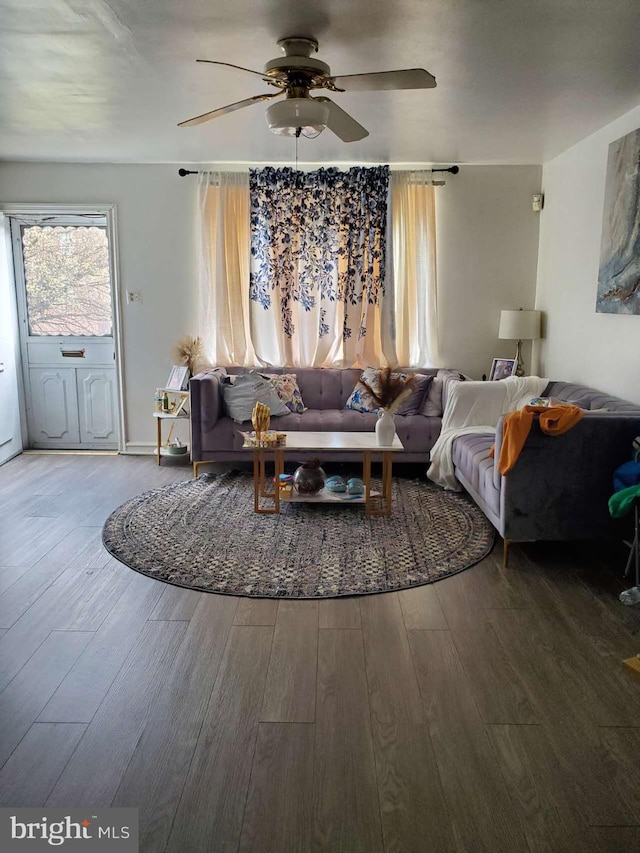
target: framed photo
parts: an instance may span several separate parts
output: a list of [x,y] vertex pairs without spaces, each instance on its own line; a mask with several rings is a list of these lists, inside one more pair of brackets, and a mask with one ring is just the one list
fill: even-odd
[[489,378],[490,381],[494,381],[501,380],[510,376],[514,375],[516,368],[516,359],[494,358],[493,360]]
[[165,386],[165,389],[170,390],[185,390],[187,386],[189,377],[189,371],[188,366],[174,365],[171,370],[169,377]]

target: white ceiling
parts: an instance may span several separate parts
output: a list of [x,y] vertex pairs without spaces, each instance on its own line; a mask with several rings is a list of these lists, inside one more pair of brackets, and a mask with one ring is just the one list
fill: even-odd
[[330,64],[333,75],[423,66],[438,78],[436,90],[339,94],[332,97],[371,132],[367,139],[346,145],[327,130],[314,140],[300,139],[301,162],[478,163],[538,163],[546,161],[640,102],[640,5],[634,0],[279,0],[0,0],[0,159],[76,161],[143,162],[292,162],[294,140],[273,136],[266,127],[262,103],[193,128],[176,128],[177,122],[258,93],[272,91],[256,77],[238,71],[195,63],[196,58],[218,59],[261,70],[265,62],[280,55],[275,40],[290,35],[312,36],[320,41],[319,58]]

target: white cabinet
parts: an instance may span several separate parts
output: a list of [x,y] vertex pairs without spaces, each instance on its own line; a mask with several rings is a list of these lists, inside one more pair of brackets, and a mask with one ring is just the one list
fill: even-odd
[[117,447],[117,404],[115,370],[111,368],[30,368],[30,402],[31,416],[29,424],[31,446],[37,448],[64,448],[109,449]]
[[30,386],[31,419],[29,425],[31,447],[61,447],[79,443],[79,423],[75,368],[31,368],[29,372]]

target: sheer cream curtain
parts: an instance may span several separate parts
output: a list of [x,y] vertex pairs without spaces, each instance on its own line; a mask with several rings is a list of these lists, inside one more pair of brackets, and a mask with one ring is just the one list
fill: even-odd
[[387,309],[391,316],[389,322],[396,364],[418,367],[437,366],[441,365],[438,341],[436,241],[435,196],[431,173],[426,171],[392,171],[390,178],[390,224],[392,235],[392,278],[387,294],[389,301]]
[[257,361],[251,340],[249,320],[249,273],[250,251],[249,172],[226,173],[201,170],[199,174],[199,225],[200,291],[199,334],[203,341],[207,359],[215,365],[256,365]]

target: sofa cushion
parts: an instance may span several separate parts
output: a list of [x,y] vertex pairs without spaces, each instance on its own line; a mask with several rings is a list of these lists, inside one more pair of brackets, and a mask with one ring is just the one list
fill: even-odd
[[[302,414],[292,414],[279,420],[278,429],[284,431],[319,431],[374,432],[378,414],[357,412],[352,410],[322,410],[310,409]],[[395,415],[396,432],[406,452],[415,453],[428,453],[440,432],[441,420],[437,418],[427,418],[421,415],[407,416]],[[402,461],[402,454],[398,454],[396,461]]]
[[[410,453],[428,454],[440,433],[442,423],[441,418],[429,417],[419,414],[418,415],[400,416],[395,417],[396,432],[403,445],[405,452]],[[403,461],[402,453],[394,459],[399,462]]]
[[225,407],[230,418],[237,423],[240,423],[251,420],[252,412],[256,402],[259,401],[270,407],[271,416],[280,416],[289,414],[289,409],[280,399],[274,387],[270,381],[259,374],[253,373],[245,373],[232,378],[228,376],[222,378],[221,385]]
[[456,468],[460,470],[468,482],[477,490],[479,489],[479,479],[480,461],[489,458],[489,452],[495,440],[495,436],[490,433],[470,433],[458,436],[453,442],[452,453],[452,460]]
[[296,374],[282,373],[284,374],[261,374],[270,380],[274,387],[280,399],[291,412],[304,412],[306,408],[304,404],[297,380]]
[[452,457],[455,468],[461,472],[465,479],[495,514],[499,516],[500,492],[494,482],[494,460],[489,454],[495,439],[494,434],[463,434],[454,440],[452,451]]
[[591,411],[626,413],[635,415],[640,414],[640,407],[632,403],[585,386],[562,381],[551,381],[545,390],[543,395],[560,399],[561,401],[577,405],[584,409]]
[[[278,418],[277,427],[278,431],[303,431],[374,432],[377,415],[370,413],[361,413],[350,410],[325,410],[309,409],[302,413],[292,413]],[[441,429],[441,420],[420,415],[395,417],[396,432],[402,443],[406,452],[427,454],[433,445]],[[203,449],[209,453],[221,447],[236,450],[242,450],[243,439],[239,431],[250,429],[250,422],[240,426],[227,418],[222,418],[203,437]],[[402,461],[402,453],[397,456],[397,462]]]

